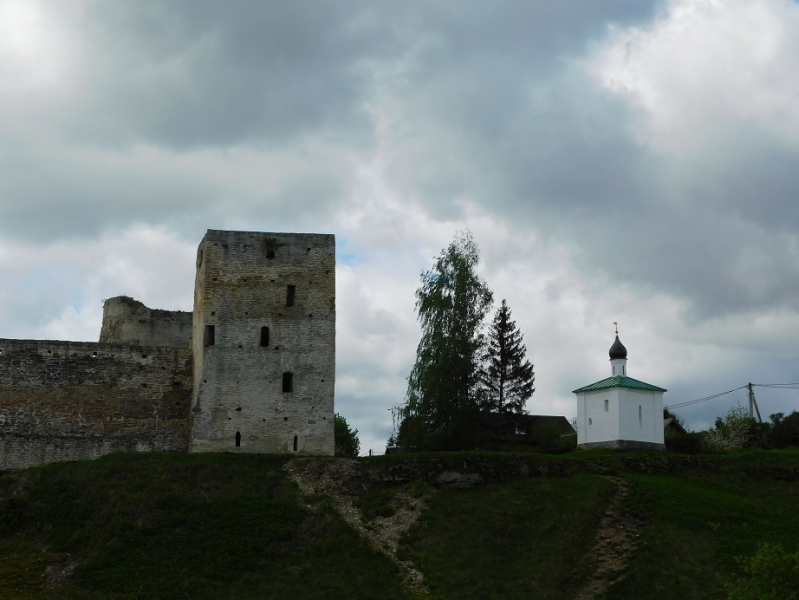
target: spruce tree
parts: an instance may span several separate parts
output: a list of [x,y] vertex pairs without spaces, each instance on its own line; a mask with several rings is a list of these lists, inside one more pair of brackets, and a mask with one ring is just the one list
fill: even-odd
[[488,332],[488,338],[483,357],[484,363],[481,377],[485,395],[483,402],[484,408],[497,413],[524,413],[525,404],[535,391],[534,385],[535,379],[533,366],[526,358],[526,348],[523,342],[523,337],[511,317],[511,312],[504,298],[501,305],[497,310]]

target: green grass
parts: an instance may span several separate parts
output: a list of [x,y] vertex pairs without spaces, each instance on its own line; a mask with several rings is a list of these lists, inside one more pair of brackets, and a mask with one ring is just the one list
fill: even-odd
[[[261,456],[147,454],[143,455],[112,455],[92,462],[51,465],[29,470],[23,494],[0,501],[0,588],[12,597],[135,598],[257,598],[287,596],[299,598],[407,597],[396,568],[387,558],[371,549],[324,501],[310,512],[299,502],[296,487],[283,475],[284,458]],[[44,590],[46,566],[74,560],[80,563],[61,589]],[[17,475],[0,476],[0,497],[7,495]]]
[[615,486],[607,480],[598,476],[582,474],[573,477],[552,479],[528,479],[506,484],[466,490],[456,489],[441,490],[431,501],[429,508],[405,539],[407,556],[419,564],[432,593],[439,598],[564,598],[589,571],[591,565],[583,559],[593,542],[595,526]]
[[[356,501],[368,520],[396,513],[404,501],[398,491],[425,499],[428,507],[401,544],[401,556],[416,562],[435,598],[568,598],[585,582],[593,567],[589,553],[600,517],[614,489],[612,482],[592,472],[613,472],[632,482],[627,508],[645,519],[643,544],[629,564],[625,579],[608,590],[606,598],[716,598],[740,567],[739,557],[751,557],[763,543],[780,544],[789,552],[797,551],[799,531],[799,449],[706,455],[664,463],[662,453],[587,451],[560,456],[523,456],[532,474],[540,463],[554,477],[519,479],[521,455],[484,452],[378,457],[362,460],[363,467],[411,482],[369,485]],[[401,598],[416,597],[401,581],[402,575],[389,559],[372,549],[336,512],[324,497],[304,498],[284,473],[285,457],[223,454],[118,454],[87,462],[54,464],[0,475],[0,597],[5,598]],[[469,489],[434,487],[430,484],[441,471],[466,467],[495,483]]]
[[630,500],[630,509],[643,515],[648,524],[644,546],[632,562],[627,577],[607,594],[608,598],[670,598],[681,599],[722,597],[722,581],[728,581],[739,569],[740,559],[753,555],[761,543],[781,544],[786,549],[795,550],[799,539],[799,482],[795,479],[773,478],[775,468],[779,474],[799,468],[799,454],[795,451],[752,451],[718,458],[711,469],[687,470],[677,474],[659,475],[625,474],[634,484],[634,492]]

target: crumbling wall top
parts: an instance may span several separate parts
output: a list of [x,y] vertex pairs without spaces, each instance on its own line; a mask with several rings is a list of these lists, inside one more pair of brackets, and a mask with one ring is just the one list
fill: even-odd
[[189,348],[191,344],[192,324],[192,312],[172,311],[148,308],[142,303],[128,296],[119,296],[105,300],[100,338],[101,343]]

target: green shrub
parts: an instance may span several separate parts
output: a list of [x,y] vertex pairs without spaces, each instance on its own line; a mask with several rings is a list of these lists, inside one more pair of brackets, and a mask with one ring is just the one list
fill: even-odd
[[390,517],[397,513],[397,506],[395,501],[397,493],[397,487],[390,486],[373,486],[368,488],[362,495],[357,498],[354,503],[362,512],[364,520],[371,521],[378,517]]
[[360,446],[360,442],[357,436],[359,430],[355,429],[351,429],[345,418],[337,413],[334,416],[334,434],[335,456],[351,458],[356,458],[359,454]]
[[706,450],[717,451],[732,451],[757,446],[756,441],[753,445],[753,426],[757,424],[745,407],[739,405],[730,409],[725,416],[716,419],[715,426],[704,434],[704,442]]
[[754,556],[741,561],[742,573],[724,586],[730,600],[799,600],[799,550],[792,554],[785,551],[781,545],[766,544],[760,545]]
[[554,454],[565,454],[576,450],[577,438],[577,433],[572,434],[561,435],[546,449],[541,449],[542,452]]

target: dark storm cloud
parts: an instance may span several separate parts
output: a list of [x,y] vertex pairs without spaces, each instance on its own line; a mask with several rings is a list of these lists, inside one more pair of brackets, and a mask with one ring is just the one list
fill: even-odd
[[[263,224],[268,229],[299,222],[324,230],[324,218],[347,200],[350,184],[346,154],[368,158],[381,134],[393,153],[388,169],[394,188],[420,200],[433,218],[458,219],[465,199],[547,236],[576,244],[586,276],[607,276],[687,299],[694,317],[778,306],[794,306],[797,205],[792,195],[799,182],[795,154],[756,131],[737,141],[737,154],[720,147],[718,160],[678,163],[641,142],[634,108],[596,86],[578,63],[605,37],[610,21],[618,27],[649,22],[661,4],[634,1],[597,3],[436,3],[282,2],[265,5],[243,2],[111,2],[92,4],[81,18],[62,13],[80,25],[83,47],[76,99],[41,115],[53,124],[46,144],[31,140],[23,151],[5,155],[0,217],[11,235],[56,237],[111,229],[132,221],[165,222],[182,231],[222,222]],[[387,134],[378,132],[381,114],[394,123]],[[259,155],[248,168],[236,150]]]
[[757,131],[740,132],[731,146],[736,150],[724,152],[726,163],[720,166],[714,164],[708,165],[703,173],[697,175],[696,179],[703,183],[711,182],[711,185],[696,185],[697,192],[704,201],[714,202],[720,205],[729,204],[729,208],[746,221],[774,233],[783,232],[795,233],[799,224],[799,203],[796,198],[799,187],[799,151]]
[[[223,3],[188,0],[76,4],[44,3],[70,43],[53,51],[67,56],[64,79],[50,89],[31,92],[13,84],[2,101],[6,148],[0,148],[0,227],[5,235],[30,239],[90,235],[133,222],[167,222],[182,231],[206,223],[271,215],[270,223],[291,222],[308,214],[323,216],[345,199],[349,176],[345,154],[371,153],[376,135],[374,116],[386,99],[402,104],[403,122],[426,162],[417,162],[408,182],[430,179],[418,188],[433,214],[447,207],[456,190],[463,189],[462,168],[472,172],[475,155],[448,162],[449,153],[457,157],[461,141],[488,152],[518,126],[514,121],[526,104],[527,86],[561,67],[560,55],[583,51],[586,36],[600,35],[608,19],[624,23],[646,17],[652,9],[646,3],[629,0],[586,6],[584,2],[534,3],[440,3],[282,2],[263,4],[241,1]],[[243,148],[266,155],[261,166],[255,159],[249,169],[230,166],[240,160],[231,150]],[[288,168],[279,158],[301,157]]]
[[[559,67],[552,55],[581,48],[586,35],[598,35],[608,20],[623,22],[649,14],[647,2],[619,1],[587,6],[582,2],[536,3],[529,6],[515,2],[485,4],[481,2],[438,3],[286,2],[262,4],[242,0],[231,2],[108,2],[92,6],[89,40],[95,51],[93,66],[94,87],[87,96],[93,120],[77,122],[75,135],[94,135],[103,140],[141,139],[177,147],[245,142],[274,144],[296,135],[320,134],[340,137],[359,146],[371,140],[372,124],[364,104],[371,99],[373,69],[402,58],[422,39],[432,43],[408,81],[409,88],[458,75],[477,76],[477,81],[497,70],[507,77],[519,77],[514,67],[547,72]],[[489,123],[492,119],[471,120],[471,127]],[[502,108],[494,105],[486,113]]]
[[96,86],[87,100],[100,114],[99,120],[79,122],[74,135],[97,135],[100,139],[139,140],[181,148],[243,142],[278,144],[295,135],[323,133],[341,137],[356,143],[368,140],[372,130],[363,105],[363,77],[358,71],[359,60],[377,58],[393,45],[371,22],[368,12],[351,3],[301,3],[187,2],[120,2],[95,4],[91,43],[100,53],[94,63]]
[[[684,154],[653,147],[642,133],[639,106],[600,88],[565,46],[561,54],[547,54],[549,69],[535,66],[536,42],[514,46],[513,28],[498,46],[475,44],[466,54],[472,61],[455,62],[437,76],[438,61],[429,57],[421,74],[416,76],[397,111],[408,132],[401,138],[392,171],[397,185],[424,198],[430,213],[440,218],[457,218],[464,198],[553,239],[575,244],[584,276],[637,285],[642,294],[663,293],[686,302],[686,318],[695,319],[754,310],[799,309],[795,292],[799,285],[799,223],[795,193],[799,179],[799,160],[793,145],[768,132],[768,124],[729,122],[721,138],[694,149],[688,136]],[[491,52],[499,46],[505,59],[492,69]],[[448,58],[459,54],[432,46],[431,54]],[[439,43],[445,48],[456,47],[460,32]],[[590,46],[590,31],[583,31],[581,52]],[[591,25],[605,25],[600,18]],[[695,102],[704,100],[700,90]]]

